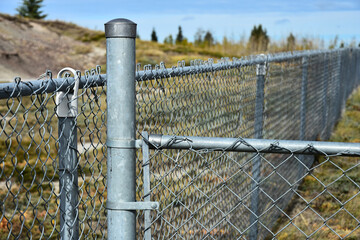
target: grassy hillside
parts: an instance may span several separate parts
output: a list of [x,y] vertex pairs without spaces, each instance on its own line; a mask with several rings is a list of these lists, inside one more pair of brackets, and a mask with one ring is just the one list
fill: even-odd
[[[105,55],[106,41],[104,32],[92,30],[79,26],[75,24],[58,20],[37,20],[18,17],[0,13],[0,80],[7,79],[11,80],[15,76],[22,76],[26,78],[35,78],[41,74],[47,69],[57,72],[62,67],[71,66],[82,71],[101,64],[105,69]],[[164,62],[167,67],[176,66],[179,61],[185,60],[186,65],[190,64],[190,60],[196,59],[207,60],[211,57],[215,61],[224,57],[239,57],[258,53],[252,52],[247,41],[243,39],[238,42],[225,39],[210,46],[203,45],[197,46],[190,42],[185,41],[180,44],[166,44],[136,39],[136,56],[137,62],[142,64],[142,66],[149,64],[154,65]],[[288,50],[287,46],[285,42],[270,42],[268,48],[268,52],[279,52]],[[295,50],[318,48],[318,45],[315,40],[303,39],[300,45],[295,45]],[[32,48],[32,52],[27,50]]]
[[[177,65],[177,61],[185,60],[188,65],[190,60],[197,59],[207,60],[208,58],[219,59],[226,56],[226,54],[217,48],[206,48],[194,47],[191,43],[177,44],[166,44],[138,39],[136,39],[136,60],[143,65],[149,64],[154,65],[164,62],[168,66]],[[106,44],[105,33],[102,31],[96,31],[81,27],[75,24],[61,21],[52,21],[36,20],[36,22],[42,24],[60,35],[68,36],[74,39],[74,40],[92,44],[99,47],[105,48]],[[234,57],[241,57],[241,55],[235,55]]]
[[[106,41],[104,32],[92,30],[70,23],[58,20],[38,20],[22,18],[0,13],[0,70],[0,79],[4,81],[12,80],[14,76],[20,76],[24,78],[35,78],[41,74],[47,69],[57,72],[61,68],[69,66],[83,71],[97,65],[102,65],[105,73],[105,56]],[[185,60],[188,65],[191,59],[199,59],[206,60],[210,58],[216,60],[226,56],[226,54],[220,46],[209,48],[194,47],[191,43],[172,45],[153,42],[136,39],[136,46],[137,49],[136,54],[137,62],[142,64],[142,66],[149,64],[155,65],[164,62],[167,67],[177,65],[178,61]],[[232,54],[231,57],[240,57],[241,55]]]

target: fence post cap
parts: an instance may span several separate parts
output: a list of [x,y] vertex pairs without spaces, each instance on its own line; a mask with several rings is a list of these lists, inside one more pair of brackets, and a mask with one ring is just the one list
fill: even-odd
[[136,28],[137,24],[127,19],[121,18],[117,18],[105,23],[105,37],[108,38],[136,38]]

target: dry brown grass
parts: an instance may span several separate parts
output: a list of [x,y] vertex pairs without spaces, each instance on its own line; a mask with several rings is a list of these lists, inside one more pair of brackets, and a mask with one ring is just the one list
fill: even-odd
[[[330,157],[328,161],[325,157],[321,157],[318,161],[314,163],[314,169],[308,176],[307,175],[297,191],[305,200],[305,201],[298,197],[293,199],[292,208],[287,210],[290,217],[294,218],[288,226],[289,220],[285,218],[279,219],[279,223],[273,231],[278,232],[276,239],[282,240],[287,239],[306,239],[304,233],[312,239],[325,239],[329,240],[342,238],[349,239],[360,239],[360,231],[358,222],[360,219],[360,190],[358,187],[360,184],[360,157]],[[360,104],[360,88],[347,100],[346,109],[342,118],[337,125],[333,134],[330,141],[343,142],[360,142],[359,114]],[[326,187],[322,186],[321,181]]]

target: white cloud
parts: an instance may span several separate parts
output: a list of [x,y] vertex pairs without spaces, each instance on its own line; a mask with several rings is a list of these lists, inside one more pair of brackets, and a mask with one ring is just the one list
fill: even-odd
[[288,19],[286,18],[284,19],[280,19],[275,21],[275,24],[278,25],[288,24],[292,22]]

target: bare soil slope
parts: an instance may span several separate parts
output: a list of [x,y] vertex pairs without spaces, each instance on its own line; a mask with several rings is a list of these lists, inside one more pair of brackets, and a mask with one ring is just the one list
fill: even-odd
[[35,79],[48,69],[52,71],[55,76],[62,67],[71,67],[82,71],[96,66],[105,64],[105,45],[95,43],[87,40],[90,37],[101,36],[102,32],[92,31],[72,24],[59,21],[54,21],[32,20],[9,16],[10,15],[0,14],[0,81],[12,81],[15,76],[19,76],[23,79]]

